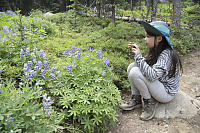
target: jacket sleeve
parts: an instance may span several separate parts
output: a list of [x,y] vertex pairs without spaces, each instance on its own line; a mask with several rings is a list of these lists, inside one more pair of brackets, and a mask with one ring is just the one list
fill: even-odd
[[134,58],[143,75],[149,80],[152,81],[156,80],[163,76],[163,75],[168,73],[168,71],[167,71],[170,66],[169,67],[171,59],[169,53],[163,51],[158,58],[157,62],[152,66],[149,66],[146,61],[144,57],[141,54],[141,53],[136,54]]

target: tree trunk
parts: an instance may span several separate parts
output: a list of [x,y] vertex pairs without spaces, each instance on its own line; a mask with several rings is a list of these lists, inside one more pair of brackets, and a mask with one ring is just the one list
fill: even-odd
[[133,10],[133,0],[130,0],[130,8],[132,12]]
[[66,10],[66,0],[60,0],[59,5],[60,12],[65,12]]
[[142,0],[139,0],[139,6],[140,8],[138,9],[142,10]]
[[112,22],[114,25],[115,26],[116,26],[115,19],[115,5],[113,3],[112,8]]
[[151,21],[156,21],[156,17],[157,9],[158,0],[153,0],[152,3],[152,8]]
[[99,1],[97,4],[97,17],[101,17],[101,5]]
[[67,6],[66,10],[68,11],[70,8],[68,7],[71,3],[70,4],[70,0],[66,0],[66,6]]
[[181,8],[181,0],[174,0],[173,7],[173,16],[172,25],[179,27],[180,27],[180,22]]
[[152,4],[152,0],[146,0],[147,11],[146,16],[146,20],[148,20],[148,18],[150,10]]
[[87,2],[86,6],[89,7],[90,7],[90,0],[85,1]]
[[105,0],[102,0],[102,14],[105,18],[106,15],[105,14]]

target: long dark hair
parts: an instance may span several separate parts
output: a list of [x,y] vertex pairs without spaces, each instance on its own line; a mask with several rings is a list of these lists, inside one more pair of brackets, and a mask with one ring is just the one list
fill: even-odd
[[167,42],[165,38],[163,37],[162,36],[162,40],[157,46],[156,43],[157,36],[155,36],[154,45],[154,47],[149,49],[149,51],[147,55],[146,54],[146,59],[147,65],[148,63],[151,67],[152,66],[156,63],[159,56],[162,52],[162,51],[166,49],[170,49],[170,53],[172,58],[172,61],[169,72],[168,71],[168,76],[171,77],[175,77],[177,73],[178,71],[179,73],[179,69],[182,73],[183,72],[181,60],[180,59],[177,52],[170,47]]

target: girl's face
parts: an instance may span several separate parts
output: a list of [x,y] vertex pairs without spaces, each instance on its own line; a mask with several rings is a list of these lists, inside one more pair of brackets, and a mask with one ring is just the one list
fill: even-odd
[[[155,36],[151,36],[146,33],[145,42],[145,43],[148,49],[149,48],[153,48],[155,43],[157,46],[162,39],[162,36],[157,36],[155,40]],[[155,42],[156,40],[156,44]]]

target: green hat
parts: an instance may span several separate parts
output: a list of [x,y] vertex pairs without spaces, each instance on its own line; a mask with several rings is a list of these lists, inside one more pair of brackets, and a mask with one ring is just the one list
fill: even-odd
[[170,42],[169,36],[170,30],[168,26],[165,22],[161,21],[154,21],[150,23],[148,23],[144,21],[141,21],[138,23],[142,24],[145,30],[148,34],[156,36],[157,35],[163,36],[166,40],[169,46],[173,49],[173,47],[171,43]]

